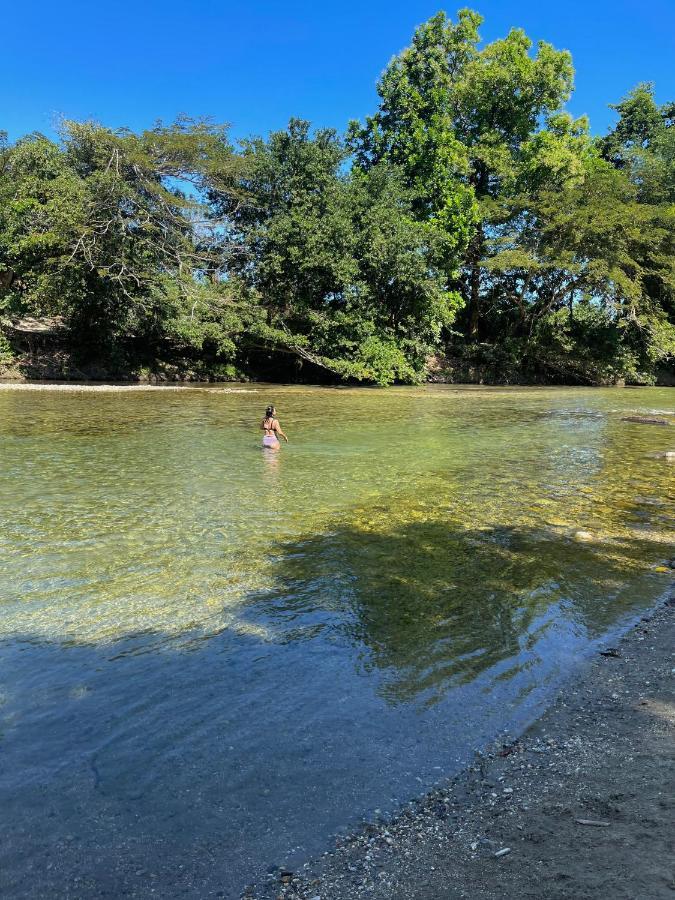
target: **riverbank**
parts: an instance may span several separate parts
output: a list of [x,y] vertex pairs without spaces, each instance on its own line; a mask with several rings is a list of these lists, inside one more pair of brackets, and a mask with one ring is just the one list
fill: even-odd
[[[193,390],[211,390],[215,385],[207,383],[191,383],[183,385],[162,384],[158,385],[148,383],[126,384],[59,383],[9,382],[0,382],[0,391],[51,392],[74,393],[86,392],[99,393],[123,393],[157,391],[163,392]],[[258,393],[258,389],[254,388],[234,387],[229,388],[218,384],[218,390],[222,393]]]
[[643,617],[615,646],[598,655],[562,693],[544,715],[517,740],[500,740],[465,772],[410,805],[391,821],[368,825],[321,858],[308,863],[300,873],[273,871],[267,882],[250,888],[242,896],[259,900],[435,900],[457,898],[579,900],[604,897],[657,900],[672,896],[674,883],[672,861],[673,781],[675,706],[673,691],[675,668],[675,591],[656,612]]
[[[159,361],[153,366],[112,368],[100,363],[77,366],[67,354],[39,353],[10,360],[0,358],[0,384],[4,381],[30,384],[49,382],[74,382],[123,383],[134,385],[226,384],[230,382],[367,386],[374,382],[345,380],[306,362],[301,369],[289,365],[287,357],[283,354],[274,358],[262,357],[257,365],[233,366],[216,365],[211,367],[195,363],[173,364]],[[454,385],[580,387],[646,387],[652,382],[654,386],[675,387],[675,371],[671,368],[662,368],[652,373],[652,378],[641,377],[627,382],[624,377],[586,373],[573,367],[569,370],[545,369],[535,372],[482,364],[469,356],[465,359],[436,355],[429,357],[421,383]]]

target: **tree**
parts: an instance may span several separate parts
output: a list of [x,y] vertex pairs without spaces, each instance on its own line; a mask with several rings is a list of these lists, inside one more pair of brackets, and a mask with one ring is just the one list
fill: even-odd
[[67,266],[76,233],[84,227],[86,200],[82,182],[68,165],[65,156],[55,144],[40,135],[33,135],[12,146],[5,145],[0,156],[0,302],[2,310],[7,313],[33,312],[39,314],[59,311],[60,298],[81,293],[81,278],[76,266]]
[[130,340],[147,344],[148,351],[160,333],[168,292],[184,296],[186,304],[199,288],[200,278],[222,265],[217,236],[219,223],[211,217],[203,199],[204,190],[234,164],[225,129],[199,121],[181,120],[170,127],[160,125],[139,135],[123,130],[116,132],[93,123],[63,122],[61,145],[35,134],[2,151],[0,183],[0,300],[6,312],[63,315],[76,335],[77,351],[81,357],[123,357]]
[[570,54],[541,41],[533,58],[530,54],[532,43],[521,30],[513,29],[507,37],[479,49],[479,27],[483,18],[467,9],[460,11],[456,25],[441,12],[417,29],[411,46],[393,59],[379,82],[380,107],[361,129],[353,124],[351,132],[359,164],[364,166],[386,157],[401,165],[409,182],[421,198],[417,207],[429,221],[440,221],[455,238],[454,247],[463,257],[461,289],[469,308],[467,332],[472,339],[478,335],[481,299],[481,262],[494,216],[499,222],[504,197],[517,190],[524,166],[532,166],[532,139],[544,121],[558,123],[561,110],[571,91],[573,74]]
[[[620,114],[616,125],[599,143],[600,151],[613,166],[626,174],[634,187],[636,200],[640,205],[639,217],[657,223],[665,236],[660,240],[644,241],[641,258],[643,305],[650,308],[647,330],[655,337],[647,344],[656,361],[675,358],[675,283],[673,258],[675,214],[675,103],[671,102],[658,106],[654,98],[654,85],[641,82],[621,102],[612,107]],[[657,348],[670,346],[670,353],[662,352]]]
[[336,132],[322,129],[312,136],[308,122],[292,120],[286,131],[272,133],[267,142],[259,138],[244,142],[245,174],[239,188],[249,198],[245,204],[234,203],[228,193],[219,201],[221,212],[230,218],[234,240],[240,251],[233,259],[233,270],[248,286],[251,298],[265,310],[265,319],[249,335],[252,342],[284,350],[341,376],[382,382],[417,380],[423,371],[425,355],[439,336],[442,326],[451,323],[459,297],[448,289],[443,264],[449,252],[445,235],[417,220],[413,212],[416,196],[404,185],[397,168],[383,163],[366,172],[347,173],[344,168],[347,152]]
[[551,185],[523,199],[520,212],[493,243],[493,252],[484,265],[492,282],[489,297],[494,310],[493,333],[522,339],[519,352],[527,360],[546,368],[549,351],[556,345],[550,325],[566,329],[566,340],[575,339],[577,365],[567,352],[565,366],[560,362],[560,342],[550,365],[560,373],[592,382],[614,377],[648,380],[654,363],[668,358],[675,348],[675,329],[670,328],[661,308],[654,303],[645,287],[654,278],[672,284],[675,277],[675,211],[640,204],[636,187],[625,174],[598,158],[590,157],[582,174],[561,186]]
[[659,108],[654,100],[654,84],[643,82],[632,89],[626,97],[617,104],[610,104],[610,108],[615,110],[619,115],[617,123],[607,136],[598,142],[604,157],[618,168],[622,168],[630,164],[632,154],[652,148],[662,132],[672,123],[673,112],[672,104]]
[[455,26],[441,12],[415,30],[412,44],[392,60],[378,83],[379,109],[373,116],[367,118],[364,127],[355,121],[350,124],[348,139],[357,167],[365,171],[384,161],[399,167],[413,199],[412,210],[416,217],[445,231],[448,252],[445,267],[449,276],[456,276],[477,215],[473,192],[467,184],[470,163],[466,147],[457,136],[456,82],[476,52],[480,15],[463,9]]

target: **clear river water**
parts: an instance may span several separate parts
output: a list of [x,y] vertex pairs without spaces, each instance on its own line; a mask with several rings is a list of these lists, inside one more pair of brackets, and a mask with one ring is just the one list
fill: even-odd
[[[488,740],[526,727],[583,659],[662,595],[670,577],[656,568],[673,555],[675,466],[657,454],[675,449],[675,429],[625,422],[626,415],[660,415],[675,423],[674,389],[496,389],[441,386],[381,390],[256,386],[69,392],[0,390],[0,896],[8,898],[238,896],[243,886],[274,866],[294,866],[364,819],[390,812],[464,765]],[[261,450],[258,424],[267,403],[273,401],[291,442],[277,454]]]

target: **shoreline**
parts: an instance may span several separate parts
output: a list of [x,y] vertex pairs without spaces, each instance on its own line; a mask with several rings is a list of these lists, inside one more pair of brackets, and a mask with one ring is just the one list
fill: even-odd
[[447,780],[388,819],[364,825],[296,873],[275,870],[266,880],[246,888],[241,896],[247,900],[449,900],[456,898],[579,900],[602,897],[658,900],[672,897],[675,881],[672,868],[673,774],[675,758],[675,589],[671,586],[662,602],[631,625],[612,645],[581,665],[578,675],[568,682],[541,716],[515,740],[493,742],[466,770]]
[[501,393],[513,393],[519,390],[557,391],[566,389],[588,391],[616,391],[619,386],[622,391],[636,391],[671,388],[671,385],[583,385],[571,383],[547,384],[516,382],[508,384],[494,383],[425,381],[415,385],[397,384],[384,387],[365,383],[353,384],[326,384],[297,382],[233,381],[183,381],[179,382],[159,381],[120,382],[110,381],[60,381],[56,380],[28,381],[4,379],[0,375],[0,391],[72,393],[87,392],[97,393],[162,392],[258,393],[271,388],[302,390],[351,391],[387,391],[404,389],[445,388],[455,391],[475,391]]
[[11,390],[33,392],[94,392],[98,393],[123,392],[121,393],[148,391],[197,391],[216,390],[222,393],[258,393],[258,389],[241,387],[233,388],[219,386],[227,383],[194,382],[179,384],[153,384],[148,382],[127,384],[103,383],[77,383],[55,382],[46,383],[26,382],[6,382],[0,381],[0,390],[10,391]]
[[[253,375],[252,377],[213,379],[206,377],[126,377],[90,376],[86,373],[79,373],[79,377],[70,377],[56,374],[44,377],[31,377],[6,369],[0,372],[0,389],[72,391],[79,390],[92,390],[107,391],[114,390],[135,391],[152,389],[177,390],[191,389],[195,390],[219,388],[228,391],[227,385],[252,385],[249,389],[252,393],[258,384],[294,387],[359,388],[382,389],[382,386],[368,382],[270,381]],[[588,383],[571,380],[563,381],[476,379],[445,379],[432,375],[414,384],[395,383],[386,387],[406,387],[439,386],[459,388],[539,388],[556,389],[565,388],[625,390],[651,388],[675,388],[675,377],[661,379],[652,384],[616,382],[606,383]]]

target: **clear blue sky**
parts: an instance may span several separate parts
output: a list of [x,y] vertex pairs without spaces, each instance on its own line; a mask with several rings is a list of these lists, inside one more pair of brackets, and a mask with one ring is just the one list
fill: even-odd
[[375,81],[391,56],[408,44],[414,27],[443,7],[453,18],[459,6],[468,5],[484,14],[483,39],[489,41],[506,33],[511,26],[522,26],[533,40],[544,39],[573,52],[578,86],[569,107],[574,114],[588,113],[594,133],[603,133],[614,116],[607,108],[639,80],[656,81],[658,100],[675,100],[675,0],[571,0],[553,4],[544,0],[482,0],[445,7],[437,0],[408,0],[405,4],[380,0],[344,0],[340,4],[311,0],[224,0],[194,0],[177,4],[176,0],[119,0],[115,3],[32,0],[12,0],[3,6],[0,60],[0,127],[15,138],[34,129],[49,133],[56,117],[95,118],[110,126],[147,127],[158,117],[169,121],[179,113],[210,116],[233,125],[234,137],[283,127],[292,114],[341,129],[350,118],[361,118],[376,107]]

